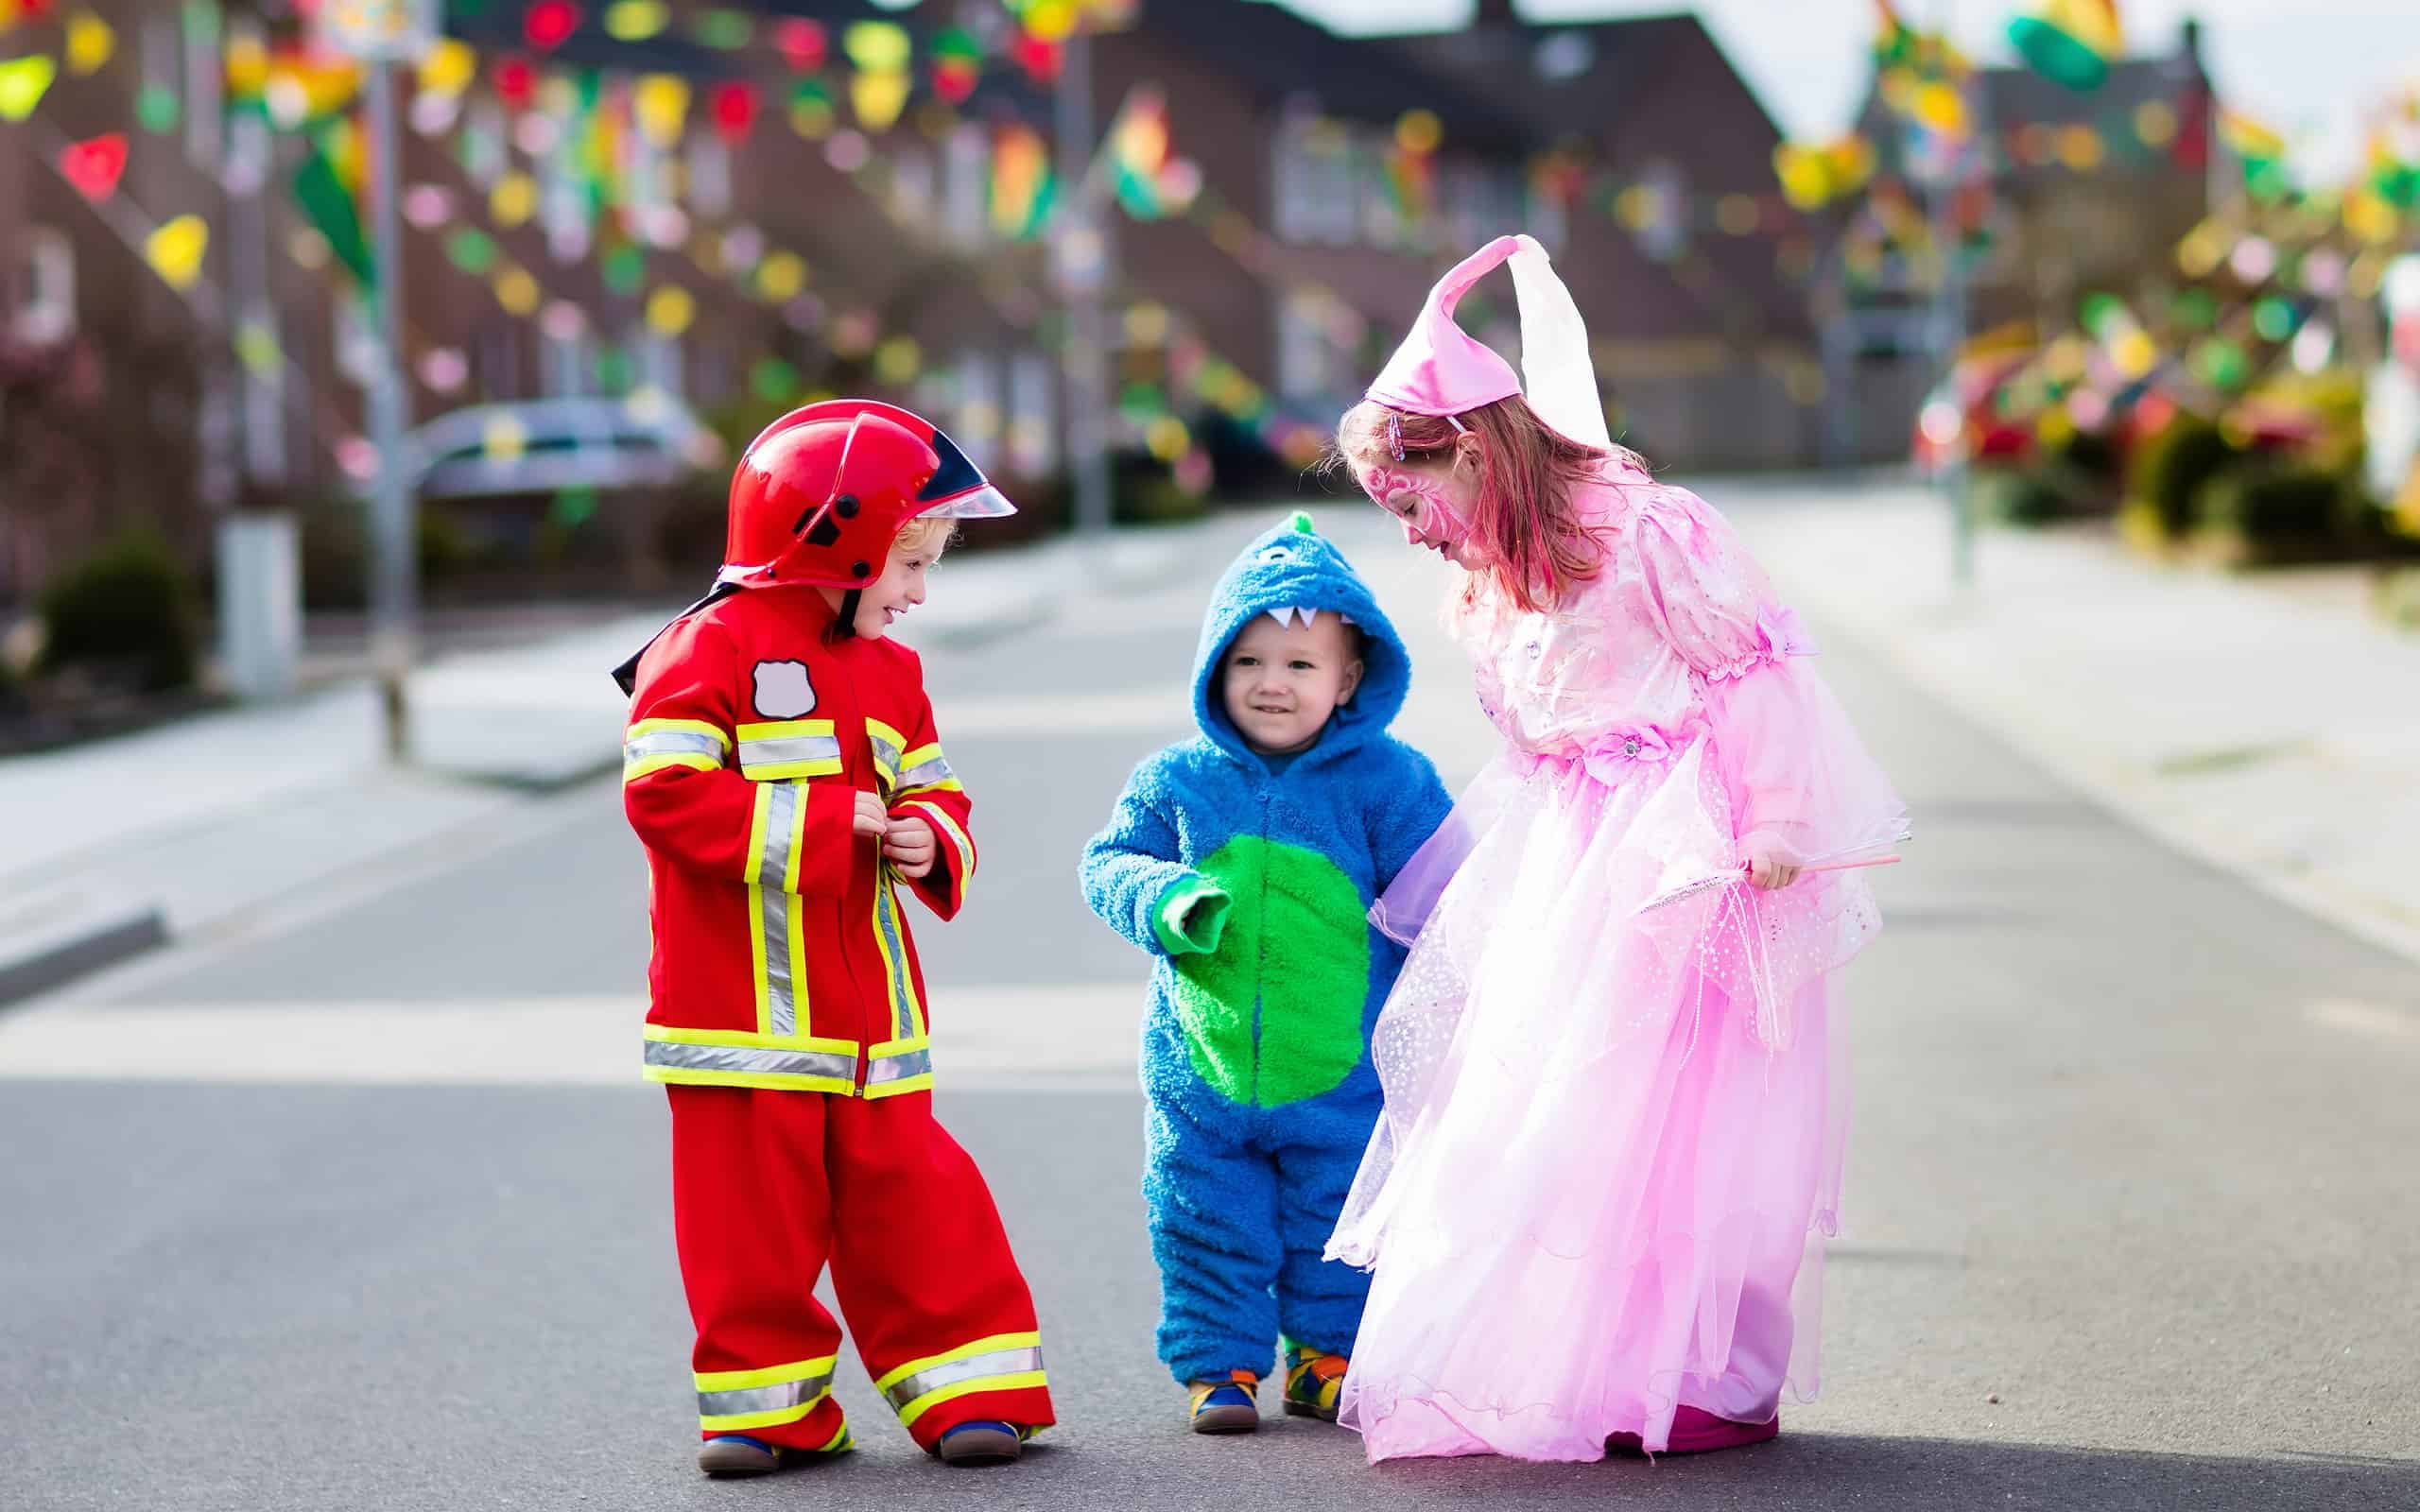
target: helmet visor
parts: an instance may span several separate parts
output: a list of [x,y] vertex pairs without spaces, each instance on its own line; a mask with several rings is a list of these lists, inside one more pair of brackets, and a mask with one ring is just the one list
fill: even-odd
[[995,518],[1015,514],[1015,507],[995,489],[955,442],[936,427],[932,434],[932,444],[941,463],[918,496],[917,517],[962,519]]

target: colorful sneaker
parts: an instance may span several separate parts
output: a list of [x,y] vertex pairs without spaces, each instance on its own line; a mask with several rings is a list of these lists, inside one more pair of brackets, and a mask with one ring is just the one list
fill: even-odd
[[[1664,1453],[1677,1454],[1708,1452],[1768,1441],[1777,1436],[1780,1430],[1778,1414],[1764,1423],[1740,1422],[1723,1418],[1685,1404],[1677,1407]],[[1635,1453],[1645,1452],[1639,1435],[1624,1433],[1609,1436],[1607,1448]]]
[[698,1453],[698,1467],[707,1475],[718,1478],[739,1478],[759,1476],[770,1473],[783,1467],[785,1452],[781,1448],[749,1435],[733,1434],[715,1436],[702,1441]]
[[1295,1345],[1287,1349],[1287,1382],[1284,1409],[1288,1416],[1313,1417],[1331,1423],[1338,1419],[1340,1390],[1349,1366],[1347,1357]]
[[1199,1380],[1189,1383],[1191,1427],[1195,1433],[1208,1435],[1232,1435],[1256,1432],[1259,1421],[1255,1400],[1259,1377],[1253,1371],[1236,1369],[1223,1382]]
[[942,1462],[954,1466],[984,1466],[1009,1463],[1018,1460],[1027,1432],[1017,1426],[999,1420],[972,1420],[945,1430],[935,1450]]

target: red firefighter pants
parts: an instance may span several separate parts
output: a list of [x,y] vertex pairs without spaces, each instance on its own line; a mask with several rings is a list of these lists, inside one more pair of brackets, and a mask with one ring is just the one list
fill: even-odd
[[697,1338],[693,1358],[702,1434],[740,1433],[802,1451],[836,1451],[848,1443],[842,1411],[829,1394],[841,1330],[812,1292],[828,1260],[839,1306],[874,1384],[919,1444],[930,1451],[949,1427],[981,1418],[1038,1429],[1054,1421],[1032,1304],[980,1172],[933,1117],[929,1091],[871,1101],[788,1091],[670,1086],[676,1240]]

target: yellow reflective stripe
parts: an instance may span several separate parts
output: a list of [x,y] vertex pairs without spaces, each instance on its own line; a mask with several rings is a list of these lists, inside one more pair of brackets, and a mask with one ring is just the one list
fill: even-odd
[[936,825],[937,832],[947,838],[959,855],[958,882],[961,892],[972,880],[976,868],[976,853],[970,840],[953,818],[938,805],[927,801],[917,800],[902,805],[923,814]]
[[742,774],[760,782],[839,774],[843,768],[839,746],[832,720],[793,720],[748,723],[738,726],[738,758]]
[[901,923],[891,872],[885,867],[876,885],[873,906],[874,939],[885,966],[885,987],[893,1031],[899,1040],[912,1040],[925,1033],[925,1018],[907,962],[906,936]]
[[648,755],[633,759],[626,749],[622,780],[627,784],[662,770],[676,767],[705,771],[719,770],[722,765],[719,759],[698,753],[669,752]]
[[973,1394],[1046,1385],[1038,1332],[994,1335],[945,1353],[910,1362],[878,1378],[874,1386],[897,1410],[903,1426],[912,1426],[916,1419],[933,1407]]
[[873,1045],[867,1050],[867,1067],[863,1095],[870,1101],[930,1089],[933,1083],[929,1040],[920,1033],[916,1038]]
[[826,719],[800,719],[794,720],[748,722],[736,726],[736,737],[742,745],[754,741],[832,734],[836,727],[833,721]]
[[860,1050],[859,1042],[849,1039],[812,1037],[777,1039],[744,1030],[702,1029],[648,1023],[643,1026],[645,1040],[668,1043],[817,1051],[856,1057]]
[[802,909],[796,899],[808,794],[792,782],[760,783],[754,796],[748,856],[748,901],[752,971],[758,1033],[784,1040],[796,1035],[808,1011]]
[[898,783],[907,739],[891,727],[877,719],[868,718],[865,723],[869,745],[876,770],[881,792],[887,798]]
[[648,719],[635,722],[627,730],[623,749],[623,781],[627,783],[670,767],[704,770],[719,769],[731,741],[718,728],[701,721],[671,719]]
[[735,1432],[796,1421],[809,1415],[827,1398],[838,1355],[761,1369],[695,1374],[700,1426],[706,1432]]
[[648,718],[632,722],[626,730],[626,740],[659,733],[687,733],[708,737],[728,751],[732,739],[720,727],[706,721],[674,718]]
[[853,1076],[688,1069],[649,1065],[644,1068],[643,1076],[646,1081],[667,1085],[736,1088],[850,1096],[857,1094]]

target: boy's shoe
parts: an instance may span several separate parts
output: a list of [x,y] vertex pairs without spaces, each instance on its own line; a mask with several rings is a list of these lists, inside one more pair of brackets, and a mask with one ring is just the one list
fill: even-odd
[[[1780,1431],[1778,1414],[1764,1423],[1740,1422],[1720,1418],[1684,1404],[1676,1408],[1665,1452],[1675,1454],[1702,1453],[1754,1444],[1773,1439]],[[1609,1436],[1608,1448],[1644,1453],[1639,1435],[1624,1433]]]
[[978,1466],[1009,1463],[1019,1459],[1025,1433],[1016,1426],[998,1420],[974,1420],[953,1427],[942,1434],[935,1452],[944,1463],[955,1466]]
[[1198,1380],[1189,1383],[1191,1427],[1195,1433],[1208,1435],[1232,1435],[1256,1432],[1259,1420],[1254,1396],[1259,1381],[1255,1372],[1240,1369],[1231,1372],[1230,1379],[1220,1382]]
[[754,1477],[773,1472],[785,1463],[785,1452],[780,1448],[749,1435],[734,1434],[717,1435],[702,1442],[698,1453],[698,1468],[709,1476],[719,1478]]
[[1288,1416],[1313,1417],[1331,1423],[1338,1419],[1340,1390],[1350,1365],[1347,1357],[1293,1345],[1287,1351],[1288,1369],[1284,1409]]

